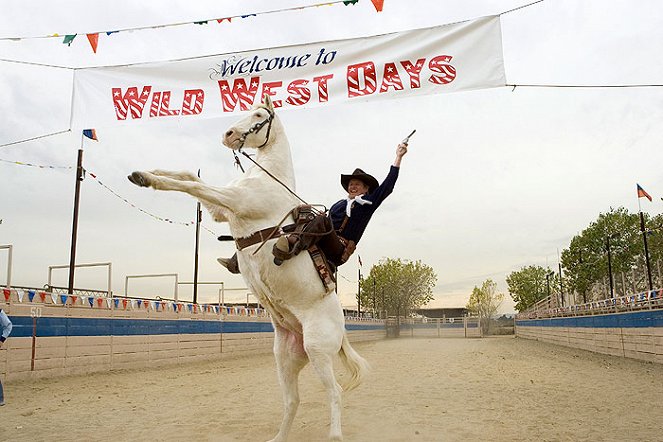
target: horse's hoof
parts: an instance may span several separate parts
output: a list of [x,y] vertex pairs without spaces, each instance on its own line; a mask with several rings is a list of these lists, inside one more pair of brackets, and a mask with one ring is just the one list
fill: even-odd
[[127,177],[129,181],[138,186],[143,187],[148,187],[149,185],[148,181],[145,178],[141,172],[132,172],[132,174],[128,176]]

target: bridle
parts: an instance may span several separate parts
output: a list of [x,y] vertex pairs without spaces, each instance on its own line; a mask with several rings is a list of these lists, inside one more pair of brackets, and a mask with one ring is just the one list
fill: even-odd
[[272,124],[275,116],[274,112],[270,109],[266,107],[260,107],[268,112],[268,117],[262,121],[254,124],[250,129],[242,133],[239,139],[239,146],[236,150],[232,149],[236,164],[244,174],[245,171],[236,152],[239,152],[255,165],[280,184],[294,196],[304,204],[309,204],[300,197],[285,184],[253,159],[250,155],[243,151],[244,144],[247,138],[250,134],[257,133],[267,124],[268,125],[265,140],[262,145],[255,147],[259,149],[265,146],[269,140]]

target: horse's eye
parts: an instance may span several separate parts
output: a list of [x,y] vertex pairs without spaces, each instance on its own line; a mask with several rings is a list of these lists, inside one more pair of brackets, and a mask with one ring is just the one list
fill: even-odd
[[263,118],[263,114],[260,112],[256,112],[254,115],[254,117],[259,118]]

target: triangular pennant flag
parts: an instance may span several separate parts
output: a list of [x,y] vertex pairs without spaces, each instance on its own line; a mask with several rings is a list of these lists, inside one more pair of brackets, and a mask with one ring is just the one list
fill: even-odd
[[94,53],[96,54],[97,51],[98,39],[99,36],[98,33],[94,33],[90,34],[87,34],[87,38],[91,46]]
[[21,289],[17,289],[16,291],[19,302],[23,302],[24,295],[24,291]]
[[110,309],[111,309],[112,301],[112,299],[110,298],[106,298],[107,308]]
[[384,1],[385,0],[371,0],[377,12],[382,12]]
[[142,306],[142,300],[138,299],[140,300],[137,300],[137,304],[139,308]]
[[57,294],[53,293],[51,293],[51,297],[53,304],[57,304]]
[[67,45],[70,46],[77,34],[74,34],[70,35],[66,35],[62,43]]
[[95,141],[98,141],[96,130],[97,129],[86,129],[82,131],[82,132],[85,137]]
[[84,306],[87,301],[88,297],[84,295],[82,295],[80,296],[81,302]]
[[184,304],[179,303],[177,306],[178,313],[179,312],[181,312],[183,305]]
[[71,298],[71,304],[75,304],[77,300],[77,296],[76,295],[72,295]]
[[187,307],[190,313],[192,310],[192,304],[187,304]]
[[177,305],[174,303],[172,303],[172,306],[175,312],[177,312]]
[[39,294],[42,302],[45,302],[46,294],[45,292],[40,292]]
[[61,301],[64,306],[67,302],[67,298],[69,297],[65,294],[64,294],[60,296]]
[[123,299],[122,302],[124,309],[126,310],[128,302],[128,300],[127,299]]
[[118,308],[120,300],[121,299],[115,298],[114,300],[114,304],[115,308]]
[[101,308],[103,303],[103,299],[105,299],[100,297],[98,298],[97,299],[97,304],[99,308]]
[[221,23],[226,20],[230,23],[232,19],[232,17],[227,17],[229,18],[225,18],[217,19],[217,23]]
[[89,297],[88,300],[90,307],[93,307],[94,303],[94,299],[93,297]]
[[343,3],[345,6],[357,4],[359,0],[344,0]]
[[29,301],[32,302],[36,293],[34,290],[30,290],[28,291]]
[[11,292],[10,289],[5,289],[7,288],[3,289],[3,293],[6,301],[9,301]]

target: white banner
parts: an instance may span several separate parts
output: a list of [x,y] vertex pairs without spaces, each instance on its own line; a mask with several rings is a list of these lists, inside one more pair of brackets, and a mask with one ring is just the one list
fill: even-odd
[[275,107],[298,108],[356,101],[405,97],[504,86],[505,80],[499,15],[455,24],[370,37],[267,49],[231,54],[215,55],[184,60],[115,67],[88,68],[75,71],[72,129],[95,128],[113,123],[126,125],[149,120],[168,118],[209,118],[249,109],[266,94],[271,94]]

